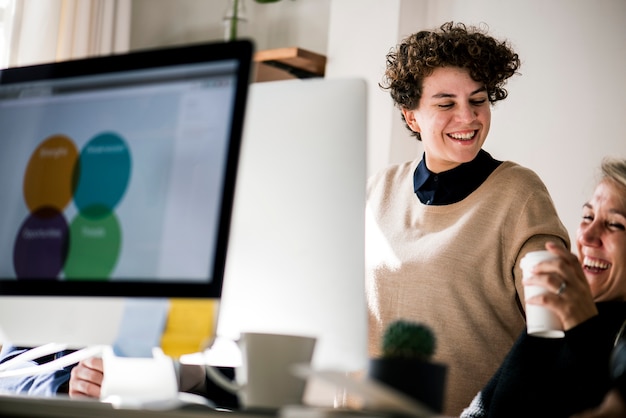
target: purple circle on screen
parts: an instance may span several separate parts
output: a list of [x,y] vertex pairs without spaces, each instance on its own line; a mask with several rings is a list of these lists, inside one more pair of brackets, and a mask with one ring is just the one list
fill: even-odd
[[16,275],[18,279],[47,279],[56,280],[66,260],[68,249],[68,224],[62,213],[53,208],[41,208],[28,216],[19,229],[15,241],[13,255],[13,262]]

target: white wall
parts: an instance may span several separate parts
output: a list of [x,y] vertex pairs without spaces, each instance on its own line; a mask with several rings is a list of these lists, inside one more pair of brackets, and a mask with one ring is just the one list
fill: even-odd
[[[486,21],[495,33],[508,37],[516,47],[522,59],[521,75],[509,84],[510,97],[494,108],[492,130],[485,148],[497,158],[514,160],[535,170],[544,180],[555,201],[558,211],[573,239],[580,220],[582,203],[590,196],[595,180],[596,170],[603,156],[618,156],[626,159],[626,138],[621,137],[621,123],[626,117],[626,55],[623,51],[626,41],[626,2],[622,0],[572,0],[493,1],[479,0],[470,8],[468,2],[435,1],[431,21],[449,18],[477,23]],[[455,3],[450,12],[442,9],[445,3]]]
[[[626,54],[622,53],[626,42],[626,2],[622,0],[529,0],[523,1],[501,0],[398,0],[391,1],[360,0],[333,0],[328,52],[330,56],[341,51],[358,49],[362,54],[354,66],[344,62],[338,69],[330,61],[327,75],[359,75],[367,78],[373,86],[380,81],[386,50],[379,45],[380,37],[387,41],[391,32],[397,29],[397,40],[415,31],[436,26],[448,20],[461,21],[470,24],[488,23],[491,34],[509,39],[522,58],[521,76],[514,77],[508,86],[509,98],[494,107],[491,132],[484,148],[497,158],[513,160],[533,169],[543,178],[553,197],[558,211],[572,238],[579,222],[581,205],[590,195],[595,179],[596,170],[603,156],[626,157],[626,139],[621,136],[621,122],[626,119]],[[370,131],[370,146],[369,171],[373,172],[389,163],[407,160],[421,154],[421,147],[413,148],[396,111],[392,117],[387,111],[388,94],[372,88],[370,117],[377,119]],[[333,36],[337,26],[349,26],[350,17],[364,2],[368,5],[355,27],[360,37]],[[385,16],[389,8],[399,12],[396,22]],[[358,31],[369,26],[369,31]],[[363,48],[370,43],[373,48]]]
[[[513,160],[533,169],[542,177],[551,192],[560,215],[573,238],[579,221],[581,205],[590,194],[601,158],[607,154],[626,158],[626,140],[621,135],[621,122],[626,119],[626,55],[623,51],[626,41],[626,0],[284,0],[274,4],[262,5],[246,0],[250,18],[249,32],[260,50],[295,45],[327,55],[327,77],[359,76],[369,81],[368,171],[372,173],[388,164],[419,157],[422,146],[409,136],[387,94],[378,88],[385,64],[385,54],[403,37],[418,30],[435,27],[448,20],[460,21],[470,24],[486,23],[494,35],[509,39],[522,58],[521,76],[514,77],[508,84],[509,98],[494,107],[491,133],[484,147],[497,158]],[[193,42],[222,37],[221,19],[227,0],[133,0],[132,48]]]
[[[131,49],[138,49],[168,45],[182,44],[223,39],[224,29],[222,21],[229,3],[229,0],[132,0]],[[276,3],[260,4],[252,0],[243,0],[249,22],[243,26],[241,34],[254,40],[258,50],[292,46],[297,46],[325,55],[327,46],[330,0],[283,0]]]

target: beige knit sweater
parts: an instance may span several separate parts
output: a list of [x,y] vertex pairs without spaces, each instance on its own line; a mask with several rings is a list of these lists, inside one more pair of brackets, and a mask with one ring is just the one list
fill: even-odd
[[389,168],[372,177],[368,184],[368,201],[366,211],[366,285],[369,314],[369,350],[372,357],[379,356],[381,333],[390,322],[399,318],[414,320],[431,326],[437,337],[437,346],[434,360],[448,365],[448,381],[444,414],[458,416],[492,375],[524,326],[522,277],[519,262],[526,252],[543,248],[547,240],[560,241],[570,249],[568,233],[560,221],[546,187],[534,172],[511,162],[503,162],[476,191],[460,202],[441,206],[428,206],[421,203],[413,191],[413,174],[419,159]]

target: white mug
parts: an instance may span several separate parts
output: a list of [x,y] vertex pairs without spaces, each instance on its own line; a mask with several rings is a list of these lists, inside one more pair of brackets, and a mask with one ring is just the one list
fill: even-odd
[[292,373],[292,366],[301,364],[310,365],[313,355],[316,342],[315,337],[247,332],[242,334],[237,343],[241,351],[241,366],[237,367],[235,372],[236,380],[232,381],[227,378],[216,369],[210,366],[206,367],[208,376],[217,384],[223,388],[237,395],[241,404],[244,409],[265,408],[276,409],[286,405],[301,404],[305,392],[306,381]]

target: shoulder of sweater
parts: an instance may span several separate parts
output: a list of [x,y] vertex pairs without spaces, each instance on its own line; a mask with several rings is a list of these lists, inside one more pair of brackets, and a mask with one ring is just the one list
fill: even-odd
[[[411,160],[405,162],[387,166],[379,170],[369,177],[368,181],[373,182],[385,178],[402,177],[409,172],[412,175],[420,160]],[[504,161],[495,171],[499,176],[517,179],[532,179],[541,182],[540,178],[534,171],[529,168],[522,166],[517,163],[510,161]]]
[[596,305],[601,316],[606,315],[617,316],[626,319],[626,301],[615,300],[613,301],[606,301],[596,302]]
[[565,332],[568,338],[578,338],[586,340],[589,338],[590,334],[605,335],[608,333],[612,340],[613,340],[626,319],[626,302],[620,301],[607,301],[603,302],[596,302],[599,314],[590,318],[571,329]]
[[389,165],[379,170],[372,175],[369,179],[384,177],[394,176],[400,173],[411,172],[412,174],[418,164],[420,160],[410,160],[405,162]]
[[511,161],[504,161],[494,172],[490,178],[498,183],[498,187],[502,187],[504,182],[506,186],[515,187],[518,192],[525,189],[532,189],[544,191],[547,190],[545,184],[538,174],[531,169],[520,165]]
[[394,182],[398,180],[404,180],[408,179],[412,180],[413,173],[419,162],[419,160],[412,160],[401,163],[388,166],[378,171],[368,178],[368,185],[372,186],[376,184]]
[[[530,191],[534,190],[543,192],[547,191],[546,186],[537,174],[532,170],[528,168],[511,161],[504,161],[490,176],[491,182],[495,182],[494,186],[499,187],[512,188],[509,190],[524,191]],[[368,189],[374,188],[378,185],[387,184],[397,184],[402,181],[412,181],[413,173],[420,160],[412,160],[401,163],[388,166],[378,171],[368,178]]]

